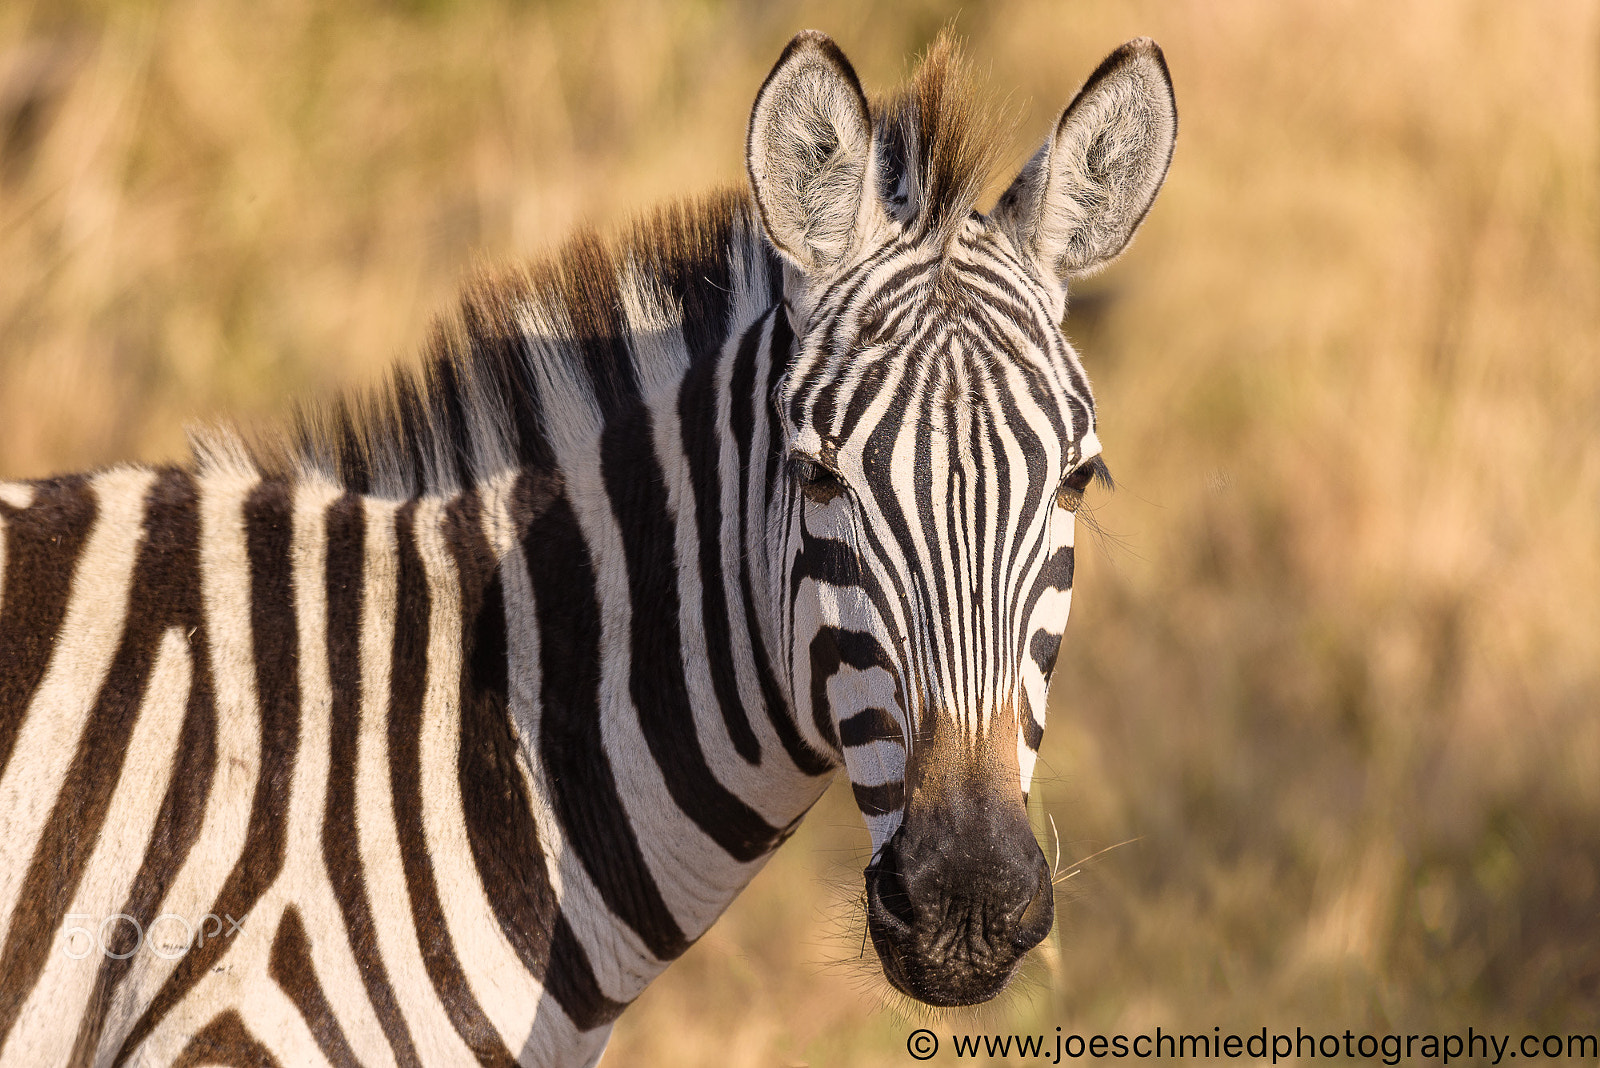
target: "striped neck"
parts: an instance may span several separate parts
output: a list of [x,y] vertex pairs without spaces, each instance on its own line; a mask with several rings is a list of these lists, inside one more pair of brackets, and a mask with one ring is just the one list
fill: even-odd
[[[42,820],[5,843],[4,902],[28,895],[27,928],[8,932],[4,972],[27,997],[54,997],[79,980],[47,951],[68,914],[126,915],[146,930],[160,917],[234,916],[244,931],[169,958],[144,954],[94,962],[79,992],[109,1009],[89,1015],[73,1043],[123,1062],[156,1050],[178,1055],[195,1005],[222,1006],[227,975],[268,975],[291,999],[237,1001],[243,1032],[273,1033],[272,1012],[296,1012],[364,1063],[444,1063],[465,1052],[488,1064],[599,1045],[612,1018],[713,923],[828,784],[837,752],[795,699],[775,644],[781,587],[767,526],[782,450],[768,399],[794,348],[772,258],[746,216],[735,214],[700,277],[726,278],[725,288],[636,290],[588,340],[610,337],[627,373],[555,349],[548,310],[525,309],[520,337],[500,335],[501,353],[520,353],[541,422],[515,428],[470,421],[454,474],[440,455],[448,433],[398,424],[367,437],[364,468],[303,460],[283,467],[213,447],[193,470],[131,468],[7,489],[0,499],[0,650],[20,641],[0,691],[0,774]],[[42,686],[29,657],[52,627],[95,638],[71,673]],[[120,882],[95,876],[106,862],[73,842],[163,842]],[[135,783],[122,772],[175,755],[171,780]],[[0,1000],[0,1037],[17,1020],[44,1021],[21,1001]],[[427,469],[396,475],[406,441]],[[20,729],[38,714],[50,738]]]

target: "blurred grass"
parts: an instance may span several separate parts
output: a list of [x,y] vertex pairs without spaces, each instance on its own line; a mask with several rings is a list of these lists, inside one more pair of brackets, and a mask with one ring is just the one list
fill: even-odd
[[[1083,288],[1067,325],[1095,378],[1119,492],[1095,509],[1107,539],[1085,538],[1075,610],[1058,674],[1039,795],[1070,861],[1132,837],[1065,883],[1060,927],[1015,995],[938,1028],[1093,1029],[1592,1030],[1600,1016],[1600,19],[1593,1],[1384,3],[1375,0],[1072,4],[1018,0],[961,11],[956,26],[1024,110],[1019,163],[1080,79],[1117,42],[1143,32],[1162,41],[1177,85],[1182,131],[1171,179],[1132,253]],[[870,86],[888,87],[958,5],[943,2],[354,4],[11,0],[0,13],[0,477],[181,453],[184,421],[229,415],[253,424],[280,417],[294,397],[364,382],[415,347],[474,259],[536,254],[580,220],[615,222],[659,199],[739,177],[744,117],[762,75],[792,31],[811,24],[837,36]],[[610,1055],[613,1064],[903,1064],[907,1022],[862,961],[856,898],[865,837],[846,793],[834,791],[722,922],[622,1019]]]

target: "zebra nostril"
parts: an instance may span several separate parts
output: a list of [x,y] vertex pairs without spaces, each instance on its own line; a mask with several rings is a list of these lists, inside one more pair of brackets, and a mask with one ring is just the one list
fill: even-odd
[[878,864],[866,870],[869,905],[875,902],[879,907],[881,920],[885,915],[904,928],[913,927],[915,916],[908,888],[899,867],[898,853],[891,849],[885,849]]
[[1053,887],[1047,877],[1040,885],[1019,918],[1012,940],[1012,946],[1020,954],[1029,951],[1046,937],[1053,926],[1054,918]]
[[1038,877],[1035,892],[1018,917],[1011,940],[1013,948],[1021,955],[1037,945],[1048,935],[1054,924],[1054,886],[1048,865],[1041,854],[1037,859]]

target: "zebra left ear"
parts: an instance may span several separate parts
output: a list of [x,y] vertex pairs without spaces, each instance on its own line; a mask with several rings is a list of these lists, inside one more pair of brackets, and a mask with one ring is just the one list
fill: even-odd
[[760,90],[752,110],[747,140],[747,167],[762,221],[771,242],[809,276],[821,276],[845,265],[874,223],[886,218],[873,192],[873,131],[868,105],[854,69],[831,39],[818,31],[803,31],[791,40]]
[[1122,252],[1149,209],[1167,173],[1175,141],[1177,116],[1169,74],[1160,48],[1147,37],[1126,43],[1104,60],[1065,109],[1052,135],[999,200],[992,217],[1023,251],[1033,257],[1047,277],[1067,278],[1096,270]]

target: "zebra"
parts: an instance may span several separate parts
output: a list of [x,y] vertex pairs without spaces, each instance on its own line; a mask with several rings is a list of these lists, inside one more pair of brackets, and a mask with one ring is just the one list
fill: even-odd
[[275,437],[198,432],[191,461],[0,484],[0,1065],[593,1065],[622,1009],[710,926],[844,767],[871,836],[865,923],[890,985],[930,1005],[976,1004],[996,996],[1055,922],[1051,876],[1025,810],[1072,586],[1074,516],[1092,480],[1108,483],[1087,376],[1061,331],[1068,283],[1121,253],[1165,180],[1177,118],[1163,53],[1147,38],[1123,44],[1095,70],[989,214],[975,209],[999,150],[957,43],[941,35],[908,84],[874,107],[836,43],[811,30],[790,41],[754,99],[746,143],[748,185],[662,208],[613,239],[584,230],[548,259],[476,278],[434,332],[419,370],[397,372],[389,387],[312,410]]

